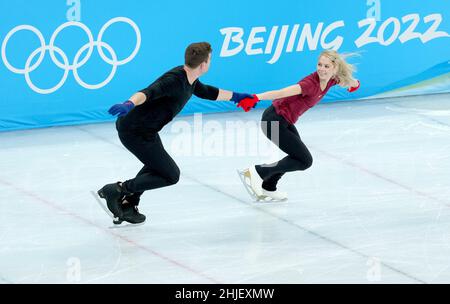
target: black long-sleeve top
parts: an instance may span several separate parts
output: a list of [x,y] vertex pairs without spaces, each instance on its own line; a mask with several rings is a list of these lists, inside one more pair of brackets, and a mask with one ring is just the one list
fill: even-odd
[[191,85],[188,80],[186,72],[182,66],[178,66],[165,73],[149,86],[139,92],[145,93],[147,98],[145,102],[131,110],[127,115],[118,119],[117,128],[119,132],[126,132],[126,131],[143,133],[154,132],[158,132],[166,125],[181,111],[193,94],[198,97],[203,99],[216,100],[219,94],[219,89],[215,87],[203,84],[198,79]]

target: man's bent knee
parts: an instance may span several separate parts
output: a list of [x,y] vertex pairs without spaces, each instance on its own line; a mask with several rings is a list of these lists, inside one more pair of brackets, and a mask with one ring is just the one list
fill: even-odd
[[170,185],[174,185],[178,183],[180,178],[180,172],[178,168],[174,173],[167,177],[167,180]]
[[311,156],[310,158],[306,159],[304,165],[305,165],[305,169],[303,170],[306,170],[310,168],[311,166],[312,168],[313,163],[313,159]]

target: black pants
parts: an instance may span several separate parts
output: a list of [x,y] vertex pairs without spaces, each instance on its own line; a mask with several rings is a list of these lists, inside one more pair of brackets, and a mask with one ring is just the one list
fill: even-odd
[[294,125],[289,124],[282,116],[277,114],[272,104],[263,114],[261,125],[264,134],[284,152],[289,155],[274,164],[266,165],[257,165],[256,170],[264,181],[263,186],[264,189],[270,191],[275,191],[278,182],[285,173],[295,171],[303,171],[311,167],[313,162],[313,159],[310,152],[302,141],[297,130]]
[[144,165],[135,178],[122,183],[127,191],[134,194],[127,197],[127,201],[138,206],[140,198],[144,191],[154,189],[160,188],[176,184],[179,180],[180,175],[180,171],[177,165],[164,148],[158,133],[148,134],[140,134],[132,132],[119,132],[119,137],[123,145],[141,161]]

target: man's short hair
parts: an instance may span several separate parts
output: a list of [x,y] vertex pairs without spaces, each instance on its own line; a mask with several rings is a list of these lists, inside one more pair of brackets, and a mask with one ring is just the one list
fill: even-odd
[[185,52],[185,63],[188,67],[193,68],[197,68],[202,63],[207,61],[209,57],[209,55],[212,51],[211,45],[207,42],[201,42],[199,43],[194,43],[188,46]]

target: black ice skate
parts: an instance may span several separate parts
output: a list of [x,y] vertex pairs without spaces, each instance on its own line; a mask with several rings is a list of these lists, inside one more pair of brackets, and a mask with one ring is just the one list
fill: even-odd
[[[146,218],[145,215],[139,213],[137,207],[133,204],[122,204],[122,199],[120,202],[119,207],[122,213],[122,217],[115,217],[112,213],[99,198],[98,193],[91,191],[91,193],[99,205],[102,209],[113,221],[114,226],[108,228],[123,228],[131,226],[139,226],[145,223]],[[122,225],[123,222],[127,222],[131,224]]]
[[117,183],[113,184],[109,184],[105,186],[96,193],[102,198],[106,200],[108,208],[115,218],[120,218],[124,215],[121,207],[121,203],[122,199],[126,194],[122,187]]
[[123,204],[122,207],[123,212],[123,216],[118,219],[117,219],[112,222],[116,225],[121,225],[124,221],[129,223],[132,224],[141,224],[145,222],[146,218],[147,217],[143,214],[139,213],[138,207],[134,205],[130,204]]

